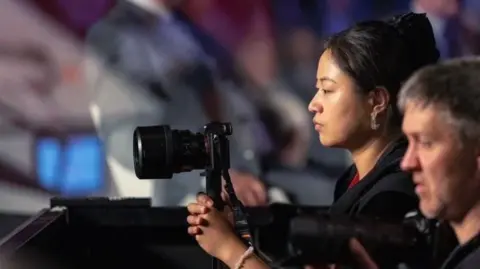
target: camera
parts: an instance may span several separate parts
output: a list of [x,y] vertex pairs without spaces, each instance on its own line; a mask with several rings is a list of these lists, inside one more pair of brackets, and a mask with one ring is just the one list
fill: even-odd
[[328,207],[301,206],[281,204],[274,204],[269,207],[268,217],[263,216],[262,225],[255,227],[254,232],[254,245],[263,259],[270,263],[273,268],[279,268],[309,264],[334,264],[354,266],[356,262],[351,253],[349,245],[350,240],[355,238],[362,244],[373,259],[382,268],[395,268],[399,264],[405,264],[413,268],[438,268],[456,244],[453,233],[450,227],[436,221],[427,219],[417,211],[409,212],[402,221],[394,222],[366,216],[352,216],[340,214],[331,214]]
[[[281,266],[289,266],[307,264],[335,264],[350,265],[355,263],[350,254],[349,241],[354,238],[360,241],[374,260],[384,268],[391,264],[403,263],[410,264],[421,261],[422,265],[428,263],[425,260],[428,247],[428,239],[430,226],[425,223],[425,219],[415,216],[407,217],[403,223],[392,223],[366,217],[343,215],[334,215],[329,213],[327,208],[320,210],[312,208],[310,211],[303,208],[290,209],[290,215],[286,206],[272,206],[272,214],[278,221],[269,229],[260,230],[258,237],[258,247],[268,259]],[[287,236],[281,240],[287,243],[281,246],[272,244],[266,240],[274,234],[283,234]]]
[[227,136],[232,134],[232,127],[230,123],[211,123],[204,126],[205,133],[194,133],[188,130],[178,130],[172,129],[167,125],[138,127],[134,130],[133,139],[133,145],[134,167],[136,175],[139,179],[170,179],[176,173],[188,172],[193,170],[204,169],[211,164],[210,150],[210,146],[207,134],[212,132],[216,135],[223,135]]
[[[139,179],[169,179],[175,174],[204,168],[206,179],[206,193],[213,201],[214,205],[218,210],[222,210],[224,206],[221,196],[222,190],[222,177],[225,182],[225,189],[229,196],[233,211],[235,229],[238,235],[244,239],[245,243],[252,244],[250,230],[244,206],[236,197],[229,173],[230,164],[229,141],[227,137],[233,133],[231,123],[212,122],[205,125],[203,133],[194,133],[188,130],[172,130],[168,125],[158,126],[136,127],[133,136],[133,147],[134,167],[136,175]],[[221,262],[212,257],[212,269],[223,268]]]

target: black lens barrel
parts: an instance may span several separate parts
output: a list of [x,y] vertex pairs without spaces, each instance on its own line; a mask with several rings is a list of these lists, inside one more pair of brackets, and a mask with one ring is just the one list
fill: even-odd
[[140,179],[170,179],[176,173],[186,172],[197,169],[204,169],[208,163],[209,159],[206,151],[204,134],[198,133],[193,133],[187,130],[173,130],[166,124],[161,126],[151,126],[137,127],[134,132],[133,137],[133,150],[135,174]]

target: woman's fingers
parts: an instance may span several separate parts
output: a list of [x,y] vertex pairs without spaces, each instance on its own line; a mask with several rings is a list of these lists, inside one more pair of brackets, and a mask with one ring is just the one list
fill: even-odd
[[200,235],[202,232],[201,228],[197,226],[189,226],[188,229],[188,233],[193,236],[194,235]]
[[204,214],[208,212],[208,208],[207,206],[195,203],[191,203],[187,205],[187,209],[189,212],[189,213],[193,215]]
[[189,215],[187,218],[187,223],[190,225],[194,225],[192,226],[199,225],[207,225],[207,221],[205,219],[198,215]]
[[214,203],[213,202],[213,201],[209,196],[204,193],[199,192],[197,196],[197,200],[198,204],[200,204],[208,207],[212,207]]

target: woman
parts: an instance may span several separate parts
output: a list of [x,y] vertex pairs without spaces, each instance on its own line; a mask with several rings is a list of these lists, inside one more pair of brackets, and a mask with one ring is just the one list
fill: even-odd
[[[309,104],[309,110],[315,114],[313,120],[321,142],[324,146],[344,148],[351,152],[354,164],[337,182],[335,193],[335,201],[331,208],[331,213],[340,213],[354,215],[361,214],[399,221],[409,211],[417,208],[417,201],[410,175],[400,171],[400,161],[408,145],[401,133],[401,116],[395,106],[397,93],[402,83],[417,69],[436,62],[439,57],[430,23],[424,14],[409,13],[405,15],[396,17],[387,22],[377,21],[363,22],[333,36],[327,42],[318,64],[316,87],[318,91]],[[268,268],[257,256],[253,255],[234,233],[228,222],[219,212],[212,208],[211,200],[206,196],[200,195],[196,204],[189,204],[189,233],[194,235],[202,248],[222,261],[231,268],[236,268],[241,263],[245,269]]]

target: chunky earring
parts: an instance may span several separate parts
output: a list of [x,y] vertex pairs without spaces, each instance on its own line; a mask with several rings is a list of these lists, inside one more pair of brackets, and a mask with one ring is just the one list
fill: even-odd
[[372,113],[371,116],[371,126],[372,130],[377,130],[380,126],[376,121],[376,115],[377,115],[376,113]]

